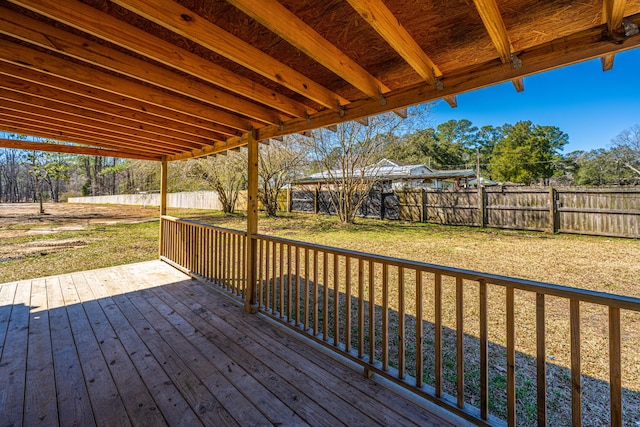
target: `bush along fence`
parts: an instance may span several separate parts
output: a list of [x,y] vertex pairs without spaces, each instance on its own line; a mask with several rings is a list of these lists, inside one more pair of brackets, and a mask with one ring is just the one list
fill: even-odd
[[[640,238],[640,189],[603,189],[536,187],[491,187],[476,189],[430,189],[387,192],[372,191],[359,211],[359,216],[405,221],[511,229],[634,238]],[[319,214],[335,214],[328,192],[315,190],[294,191],[290,195],[290,210],[295,211],[311,212]]]

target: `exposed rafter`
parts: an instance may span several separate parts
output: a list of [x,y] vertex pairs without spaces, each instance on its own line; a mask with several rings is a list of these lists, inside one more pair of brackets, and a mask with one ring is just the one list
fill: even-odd
[[311,112],[315,112],[309,107],[254,82],[190,52],[123,22],[82,3],[60,2],[44,2],[37,0],[10,0],[14,3],[120,46],[158,62],[196,77],[230,91],[266,105],[294,117],[303,117],[305,108]]
[[[508,63],[513,61],[513,48],[510,41],[506,26],[499,10],[496,0],[474,0],[476,8],[483,22],[484,26],[499,54],[500,58],[503,63]],[[523,79],[519,79],[512,82],[518,92],[522,92],[524,89]],[[520,66],[520,61],[513,64]]]
[[372,98],[378,97],[380,92],[386,93],[390,90],[380,81],[370,74],[358,64],[283,6],[277,0],[227,0],[232,4],[297,48]]
[[[331,127],[349,120],[361,120],[382,112],[394,111],[402,117],[408,106],[442,98],[455,107],[458,94],[509,80],[521,92],[524,76],[593,58],[602,58],[605,70],[612,66],[614,53],[639,46],[640,3],[620,0],[597,2],[528,2],[524,0],[477,0],[457,3],[455,12],[440,1],[414,7],[412,3],[383,0],[352,0],[333,2],[309,2],[305,0],[224,1],[196,0],[159,2],[155,0],[70,0],[59,2],[35,0],[7,0],[0,2],[0,130],[28,134],[136,155],[161,156],[171,160],[210,155],[243,146],[250,128],[259,141]],[[459,19],[477,13],[486,28],[485,34],[478,19]]]
[[[626,0],[603,0],[602,22],[607,24],[607,30],[612,36],[619,32],[624,33],[622,27],[622,23],[624,16],[624,11]],[[601,57],[601,62],[603,71],[610,71],[613,67],[615,54],[611,54]]]
[[[55,103],[61,110],[68,106],[80,108],[91,111],[106,119],[110,117],[116,117],[131,121],[139,129],[151,128],[163,135],[169,136],[197,143],[203,139],[208,140],[223,140],[224,136],[220,131],[227,131],[214,125],[215,130],[200,126],[201,122],[194,119],[194,123],[187,124],[173,119],[172,112],[149,105],[139,104],[138,109],[135,104],[127,103],[118,104],[120,98],[107,92],[89,91],[84,87],[21,67],[3,64],[0,74],[4,90],[2,97],[9,97],[13,93],[20,94],[25,97],[15,99],[25,102],[30,105],[43,105],[40,103]],[[228,135],[236,135],[235,131],[229,131]]]
[[37,107],[32,105],[27,105],[10,100],[2,99],[4,93],[0,95],[0,114],[7,113],[12,113],[18,123],[22,119],[33,119],[38,118],[45,124],[65,126],[70,126],[79,129],[90,130],[102,133],[111,139],[122,138],[126,141],[134,142],[141,146],[147,146],[152,147],[157,146],[158,143],[179,149],[188,149],[197,147],[197,145],[190,142],[179,140],[165,136],[152,134],[145,131],[89,119],[82,114],[71,114],[61,111]]
[[105,126],[126,129],[132,135],[144,134],[157,141],[161,137],[181,141],[188,146],[206,145],[210,143],[212,139],[223,140],[222,135],[208,139],[178,132],[166,127],[160,127],[133,120],[117,114],[100,111],[95,109],[109,107],[104,104],[97,104],[91,109],[83,108],[71,103],[63,103],[58,99],[65,94],[60,92],[53,92],[49,99],[21,92],[10,90],[5,90],[0,93],[0,101],[8,101],[13,103],[14,108],[19,108],[24,111],[29,112],[36,110],[48,111],[46,114],[64,114],[78,117],[89,123],[103,124]]
[[161,156],[139,155],[113,150],[109,150],[73,145],[66,145],[55,143],[48,143],[27,141],[7,139],[2,138],[0,141],[0,147],[5,148],[51,152],[96,156],[127,158],[132,158],[136,159],[157,161],[161,160]]
[[[353,102],[345,111],[343,116],[331,111],[323,111],[310,116],[309,120],[303,119],[290,120],[281,127],[275,126],[267,126],[257,131],[257,138],[261,140],[304,131],[373,115],[411,105],[417,104],[495,84],[518,79],[524,76],[550,70],[582,61],[597,58],[603,55],[640,47],[640,34],[628,37],[618,46],[601,39],[602,27],[594,27],[564,38],[558,39],[522,53],[523,66],[515,69],[509,64],[491,62],[470,72],[469,71],[447,77],[445,86],[441,91],[429,85],[421,84],[388,94],[385,106],[381,106],[379,102],[368,100]],[[233,146],[246,145],[245,137],[229,138],[224,144],[215,144],[202,153],[198,152],[185,153],[170,157],[168,160],[179,160],[218,152]],[[633,23],[640,24],[640,13],[627,18]]]
[[498,52],[503,63],[511,61],[512,48],[507,31],[506,26],[503,20],[497,5],[496,0],[474,0],[474,3],[483,23],[485,28]]
[[456,108],[458,107],[457,96],[455,95],[449,95],[442,98],[448,103],[451,108]]
[[189,80],[178,74],[97,43],[90,42],[85,39],[0,7],[0,33],[12,36],[37,46],[67,55],[74,58],[120,73],[137,80],[145,82],[213,106],[241,114],[266,123],[276,124],[281,119],[280,115],[276,112],[225,92],[199,81]]
[[151,0],[115,0],[114,2],[127,9],[152,21],[225,57],[330,109],[337,109],[337,100],[342,105],[350,103],[349,101],[317,83],[312,81],[299,72],[274,59],[270,56],[197,15],[190,10],[174,2],[159,2]]
[[419,75],[432,86],[436,86],[436,78],[442,77],[442,74],[436,65],[427,55],[420,46],[381,0],[347,0],[352,7],[362,16]]

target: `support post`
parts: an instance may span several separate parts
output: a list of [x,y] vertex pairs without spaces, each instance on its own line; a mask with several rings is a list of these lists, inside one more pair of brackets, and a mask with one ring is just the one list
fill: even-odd
[[[167,212],[167,163],[166,156],[163,156],[161,162],[160,190],[160,217],[165,216]],[[164,243],[164,229],[162,219],[160,221],[159,244],[159,256],[162,256],[162,251]]]
[[290,213],[292,210],[292,191],[291,184],[289,184],[289,185],[287,188],[287,199],[286,204],[287,202],[286,211],[288,213]]
[[257,268],[257,243],[256,239],[258,220],[257,214],[258,210],[258,142],[255,138],[255,134],[252,128],[247,134],[248,142],[247,146],[248,150],[248,172],[247,195],[247,243],[246,248],[247,252],[246,257],[246,279],[247,277],[245,300],[245,311],[249,313],[254,313],[258,311],[255,306],[256,300]]

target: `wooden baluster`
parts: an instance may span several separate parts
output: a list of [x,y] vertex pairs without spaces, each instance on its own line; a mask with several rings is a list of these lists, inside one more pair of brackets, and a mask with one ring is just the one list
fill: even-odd
[[295,248],[295,280],[294,287],[295,309],[295,325],[297,326],[301,325],[300,318],[300,277],[299,279],[300,271],[299,265],[300,263],[299,248],[297,245]]
[[265,261],[263,251],[263,240],[259,238],[258,247],[258,270],[256,280],[257,278],[257,286],[258,296],[257,301],[259,309],[264,306],[263,301],[264,296],[265,292],[264,292],[263,273],[263,267]]
[[319,309],[318,304],[318,250],[314,248],[313,255],[313,323],[313,335],[317,336],[319,332],[319,317],[318,313]]
[[457,383],[457,404],[459,408],[464,408],[464,314],[463,310],[464,306],[463,279],[460,277],[456,277],[456,365],[457,371],[456,375]]
[[546,409],[546,344],[545,305],[545,294],[536,293],[536,344],[537,348],[536,355],[537,394],[537,420],[538,424],[543,426],[547,424],[546,417],[547,412]]
[[507,317],[506,321],[507,349],[507,422],[509,426],[515,426],[516,422],[516,404],[515,381],[515,323],[514,300],[514,288],[510,287],[506,287],[506,301]]
[[398,271],[398,347],[398,377],[402,380],[405,376],[405,300],[404,277],[404,268],[399,266]]
[[304,283],[304,302],[303,300],[304,308],[304,320],[303,327],[306,332],[309,328],[309,306],[310,302],[309,297],[309,249],[305,247],[304,252],[304,260],[305,258],[304,265],[305,272]]
[[620,308],[609,307],[609,347],[610,369],[610,426],[622,426],[622,398],[621,375],[621,338],[620,315]]
[[323,251],[323,340],[328,341],[328,295],[329,297],[328,288],[329,290],[328,281],[328,253]]
[[382,267],[382,337],[382,369],[387,372],[389,365],[389,332],[388,311],[389,307],[388,288],[388,264],[383,262]]
[[270,271],[270,266],[271,268],[270,261],[271,261],[270,256],[270,250],[269,252],[270,242],[265,240],[265,250],[264,254],[265,258],[265,281],[264,285],[265,289],[265,297],[264,299],[265,311],[269,311],[271,307],[270,303],[271,297]]
[[480,306],[479,311],[480,319],[480,389],[481,397],[480,401],[481,411],[481,419],[488,420],[488,328],[487,285],[484,280],[479,280],[479,300]]
[[369,363],[373,364],[375,360],[375,283],[374,279],[375,263],[370,260],[368,263],[369,265]]
[[338,346],[340,333],[339,334],[340,320],[340,303],[339,270],[339,257],[337,254],[333,254],[333,282],[334,286],[333,299],[334,325],[334,346]]
[[436,273],[434,280],[434,321],[435,325],[434,338],[434,353],[435,365],[434,369],[435,381],[435,391],[436,397],[442,397],[442,277],[440,273]]
[[345,335],[344,339],[345,345],[345,349],[348,353],[351,349],[351,276],[351,257],[346,255],[345,260]]
[[581,378],[580,323],[580,305],[579,300],[572,300],[570,302],[570,323],[571,345],[571,374],[572,396],[572,426],[577,427],[582,426],[581,389]]
[[284,244],[280,242],[279,247],[280,247],[279,254],[280,258],[279,259],[279,309],[280,319],[284,319],[285,315],[284,310],[284,268],[283,270],[284,264]]
[[287,246],[287,300],[286,317],[288,322],[291,322],[292,316],[292,301],[293,285],[292,280],[293,282],[291,271],[292,273],[292,249],[290,243]]
[[423,289],[422,270],[416,270],[416,327],[415,331],[416,337],[416,351],[415,355],[416,363],[416,371],[415,375],[416,381],[416,387],[421,388],[423,384],[423,373],[424,349],[423,326]]
[[272,313],[274,317],[277,310],[277,301],[276,297],[277,291],[276,285],[277,279],[277,243],[272,241],[272,296]]
[[364,260],[361,258],[359,258],[358,263],[358,357],[363,359],[364,355],[364,341],[365,321],[364,304]]

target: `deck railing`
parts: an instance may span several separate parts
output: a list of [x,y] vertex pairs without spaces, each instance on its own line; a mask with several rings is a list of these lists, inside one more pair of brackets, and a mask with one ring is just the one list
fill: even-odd
[[[364,253],[261,235],[256,235],[257,265],[256,301],[260,311],[364,366],[365,373],[377,373],[480,424],[494,424],[502,422],[490,413],[490,400],[506,388],[506,410],[499,416],[510,425],[516,425],[517,392],[516,387],[516,337],[522,312],[533,311],[535,334],[522,338],[534,342],[534,358],[536,405],[534,420],[540,425],[547,425],[547,343],[545,310],[548,299],[568,301],[570,364],[571,425],[582,426],[581,306],[594,304],[605,307],[608,313],[609,383],[610,425],[622,425],[621,309],[640,313],[640,299],[470,271]],[[196,277],[219,286],[241,299],[246,297],[246,274],[243,268],[246,239],[245,233],[162,217],[165,240],[161,245],[162,257],[189,271]],[[495,367],[497,357],[496,346],[505,358],[506,381],[502,386],[490,383],[490,366]],[[501,309],[507,314],[502,320],[494,318]],[[504,303],[495,305],[496,298]]]

